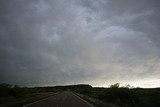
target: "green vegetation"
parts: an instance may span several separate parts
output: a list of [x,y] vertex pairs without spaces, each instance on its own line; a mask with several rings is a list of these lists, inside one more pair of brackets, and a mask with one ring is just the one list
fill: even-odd
[[83,85],[85,84],[77,85],[60,86],[50,87],[37,87],[31,88],[23,87],[17,86],[19,85],[12,86],[8,84],[0,84],[0,107],[20,107],[25,104],[44,98],[50,96],[54,95],[55,93],[64,91],[69,90],[74,91],[78,95],[84,99],[91,103],[97,107],[159,107],[160,103],[160,88],[145,89],[141,88],[134,88],[129,85],[127,85],[122,87],[121,88],[119,83],[118,83],[111,85],[109,88],[105,88],[93,87],[89,85]]
[[81,95],[79,96],[90,102],[98,107],[159,107],[160,103],[160,88],[145,89],[139,88],[129,88],[132,86],[128,85],[124,86],[126,87],[120,87],[120,84],[118,83],[111,85],[110,88],[94,88],[88,89],[84,91],[74,90]]
[[21,107],[25,104],[39,100],[50,96],[55,95],[55,93],[58,92],[54,89],[49,87],[37,87],[33,88],[21,87],[17,85],[13,86],[12,86],[8,84],[0,84],[0,107]]

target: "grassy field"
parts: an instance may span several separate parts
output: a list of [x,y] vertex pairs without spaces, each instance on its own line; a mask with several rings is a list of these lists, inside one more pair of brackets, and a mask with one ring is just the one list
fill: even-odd
[[120,107],[120,106],[107,102],[102,101],[92,97],[87,96],[87,95],[76,93],[77,95],[83,99],[96,107]]
[[35,87],[31,88],[16,86],[18,85],[13,86],[8,84],[0,84],[0,107],[21,107],[25,104],[27,104],[41,99],[46,98],[50,96],[52,96],[58,93],[58,91],[52,88],[48,87],[42,88],[44,87]]
[[159,107],[160,105],[160,88],[150,89],[146,89],[136,88],[132,89],[122,88],[91,88],[93,89],[79,90],[76,91],[80,97],[81,97],[89,102],[93,104],[97,107]]
[[1,104],[0,102],[0,107],[21,107],[26,104],[39,100],[47,97],[55,95],[57,93],[51,92],[42,92],[40,93],[36,93],[28,94],[24,96],[19,97],[11,96],[5,97],[1,97],[0,100]]

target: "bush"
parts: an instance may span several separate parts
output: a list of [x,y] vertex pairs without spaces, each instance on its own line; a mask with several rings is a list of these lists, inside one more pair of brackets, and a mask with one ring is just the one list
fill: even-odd
[[120,84],[118,83],[114,83],[116,84],[113,84],[109,87],[112,88],[119,88]]

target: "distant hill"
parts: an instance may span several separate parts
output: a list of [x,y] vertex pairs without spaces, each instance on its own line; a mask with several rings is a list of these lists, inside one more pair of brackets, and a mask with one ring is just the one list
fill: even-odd
[[53,87],[53,88],[61,90],[73,90],[71,91],[79,90],[83,90],[84,88],[84,90],[88,89],[92,89],[92,86],[87,84],[78,84],[76,85],[71,85],[61,86],[57,86]]

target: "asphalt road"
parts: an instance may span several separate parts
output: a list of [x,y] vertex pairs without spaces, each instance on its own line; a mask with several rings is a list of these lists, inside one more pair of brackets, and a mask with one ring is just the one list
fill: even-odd
[[76,95],[72,92],[71,91],[67,91],[62,93],[61,93],[57,95],[50,97],[46,99],[45,99],[35,102],[22,106],[24,107],[93,107],[92,105],[87,102]]

